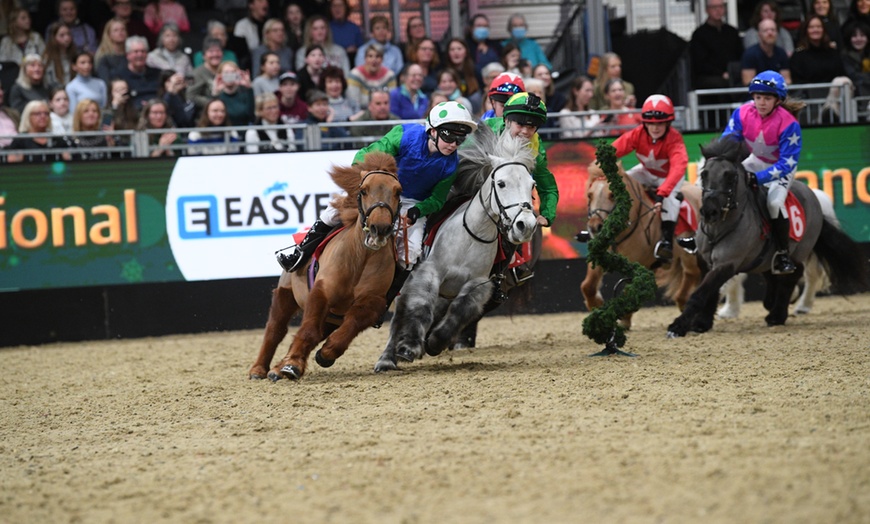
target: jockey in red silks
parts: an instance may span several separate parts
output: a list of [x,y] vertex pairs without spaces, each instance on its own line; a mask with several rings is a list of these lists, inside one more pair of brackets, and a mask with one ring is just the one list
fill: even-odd
[[767,204],[770,215],[772,236],[776,249],[771,270],[775,274],[786,274],[794,272],[797,268],[788,253],[789,231],[789,219],[785,204],[791,184],[795,176],[802,145],[801,127],[796,117],[805,104],[798,100],[789,99],[785,80],[778,72],[764,71],[755,76],[748,88],[752,100],[735,109],[721,137],[732,137],[745,142],[752,154],[742,162],[747,171],[754,173],[759,185],[768,187]]
[[634,151],[640,163],[627,171],[628,175],[637,180],[647,187],[656,187],[655,208],[661,215],[661,238],[657,243],[654,250],[655,257],[665,263],[673,259],[673,239],[681,203],[677,196],[683,183],[688,163],[687,150],[681,133],[672,127],[671,123],[674,119],[674,107],[670,98],[660,94],[655,94],[648,97],[642,106],[641,125],[622,135],[613,142],[617,157],[622,157]]
[[514,73],[504,72],[495,77],[490,85],[488,95],[492,108],[484,113],[481,117],[481,122],[494,118],[503,116],[505,104],[509,98],[518,93],[525,92],[525,87],[523,79]]

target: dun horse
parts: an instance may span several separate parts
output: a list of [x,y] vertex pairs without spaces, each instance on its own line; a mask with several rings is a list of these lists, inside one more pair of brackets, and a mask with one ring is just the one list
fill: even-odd
[[[299,379],[304,374],[308,358],[314,347],[325,339],[323,346],[314,356],[318,364],[327,368],[345,352],[351,342],[360,332],[374,324],[386,306],[386,294],[392,280],[395,268],[394,232],[398,217],[401,189],[397,176],[395,158],[378,152],[368,154],[361,166],[334,168],[329,175],[348,194],[336,198],[332,204],[340,210],[344,227],[325,246],[319,257],[295,273],[283,272],[274,292],[264,339],[257,358],[249,373],[250,378],[278,380],[282,378]],[[269,371],[269,366],[277,347],[287,334],[289,321],[300,309],[304,310],[302,322],[285,357]],[[320,267],[309,286],[315,262]]]
[[[625,256],[628,260],[640,263],[650,269],[658,264],[653,254],[655,244],[661,235],[661,220],[654,208],[655,203],[641,183],[626,174],[620,162],[619,170],[632,201],[627,229],[618,236],[611,249]],[[659,270],[657,277],[659,285],[665,286],[665,296],[676,303],[682,311],[690,295],[701,280],[701,273],[696,256],[687,252],[675,242],[673,261]],[[587,183],[588,219],[587,228],[592,238],[601,231],[604,221],[615,207],[615,202],[607,180],[597,163],[592,163],[589,168],[589,177]],[[588,310],[602,306],[604,302],[600,289],[605,272],[602,268],[588,263],[586,276],[580,287]],[[684,199],[695,210],[694,217],[700,207],[700,189],[686,184],[681,189]],[[631,314],[620,320],[625,328],[631,327]]]
[[669,325],[667,335],[671,338],[685,336],[689,331],[706,332],[712,328],[721,285],[737,273],[763,273],[767,286],[763,304],[768,313],[765,319],[768,325],[783,325],[787,320],[790,297],[803,273],[808,256],[813,252],[830,268],[830,275],[835,288],[856,290],[866,289],[867,275],[866,261],[858,245],[823,215],[819,202],[809,187],[802,183],[793,183],[790,190],[799,204],[787,202],[793,233],[800,233],[800,239],[790,241],[790,255],[798,269],[791,274],[773,275],[770,269],[774,250],[768,234],[769,226],[766,214],[766,198],[761,190],[754,190],[749,187],[751,173],[747,173],[741,163],[747,156],[745,144],[726,138],[713,141],[701,149],[706,161],[701,174],[703,193],[701,226],[696,237],[699,253],[710,269],[680,315]]

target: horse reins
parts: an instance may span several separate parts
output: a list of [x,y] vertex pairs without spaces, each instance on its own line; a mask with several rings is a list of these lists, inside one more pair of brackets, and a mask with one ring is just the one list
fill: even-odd
[[[740,208],[740,215],[734,223],[733,227],[715,236],[710,234],[706,221],[701,223],[700,228],[709,239],[711,247],[736,230],[748,206],[738,206],[736,195],[736,187],[739,182],[735,177],[734,186],[725,191],[714,189],[707,189],[702,187],[702,193],[707,193],[711,197],[715,197],[721,194],[725,194],[726,198],[726,202],[720,209],[723,213],[722,217],[718,222],[724,220],[730,211],[736,209]],[[729,159],[717,156],[707,160],[719,160],[727,162],[732,162]],[[744,172],[744,178],[748,175]]]
[[[646,208],[646,211],[641,211],[639,206],[638,208],[636,220],[629,220],[630,229],[620,238],[618,237],[611,242],[611,246],[614,248],[629,238],[639,226],[643,218],[647,215],[654,212],[655,208],[646,204],[643,198],[643,192],[638,190],[633,184],[628,184],[630,189],[641,206]],[[604,222],[609,214],[611,214],[613,209],[596,208],[587,212],[587,224],[590,217],[597,216]],[[649,227],[644,231],[648,242],[651,242],[650,238]],[[637,185],[642,187],[642,183]]]
[[[394,211],[385,201],[379,201],[373,204],[367,209],[363,209],[362,194],[358,190],[357,199],[359,212],[362,218],[361,225],[363,231],[369,232],[367,221],[372,212],[379,208],[386,208],[390,214],[394,232],[397,226],[397,222],[400,215],[398,209]],[[361,189],[367,178],[374,174],[380,174],[389,176],[393,178],[398,182],[398,176],[393,173],[381,170],[374,170],[368,172],[362,179],[359,185],[359,189]]]
[[[486,215],[496,226],[498,232],[494,239],[486,240],[481,238],[471,231],[466,221],[467,207],[463,213],[463,226],[470,236],[477,241],[486,244],[492,243],[496,241],[500,234],[506,234],[506,230],[510,228],[516,219],[511,220],[507,213],[508,209],[518,206],[522,208],[532,210],[531,202],[519,202],[504,206],[498,194],[494,177],[497,171],[504,167],[512,165],[520,165],[528,170],[527,166],[520,162],[506,162],[495,167],[489,177],[491,181],[490,193],[490,197],[494,196],[498,207],[498,220],[494,219],[488,212]],[[482,190],[478,190],[478,196],[481,204],[484,209],[487,207],[484,199]],[[507,223],[507,227],[503,227],[503,223]]]

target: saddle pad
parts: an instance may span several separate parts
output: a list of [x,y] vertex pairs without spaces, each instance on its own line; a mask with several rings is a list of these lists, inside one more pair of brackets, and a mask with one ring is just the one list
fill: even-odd
[[314,260],[318,260],[323,250],[328,243],[330,241],[340,232],[347,226],[342,226],[333,230],[318,246],[315,251],[313,255]]
[[790,228],[790,238],[795,241],[800,242],[806,229],[806,224],[804,210],[800,202],[795,196],[793,192],[789,191],[785,204],[786,210],[789,218]]
[[[511,261],[509,263],[508,267],[513,268],[530,262],[532,258],[532,254],[531,241],[518,246]],[[506,255],[503,249],[503,245],[501,241],[499,241],[499,248],[494,263],[498,263],[504,261],[506,257]]]
[[679,216],[675,230],[675,235],[679,235],[685,232],[689,232],[693,233],[697,230],[698,222],[698,217],[693,207],[683,199],[680,206]]

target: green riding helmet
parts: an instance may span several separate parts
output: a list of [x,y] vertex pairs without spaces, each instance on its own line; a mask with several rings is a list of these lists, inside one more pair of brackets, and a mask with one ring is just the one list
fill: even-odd
[[509,98],[505,104],[503,115],[505,121],[515,121],[522,125],[528,125],[538,127],[542,127],[545,123],[547,119],[547,108],[543,101],[536,95],[532,93],[523,92],[515,94]]

